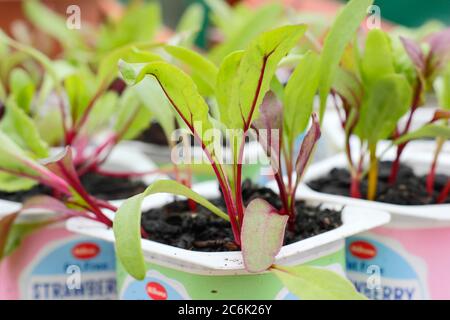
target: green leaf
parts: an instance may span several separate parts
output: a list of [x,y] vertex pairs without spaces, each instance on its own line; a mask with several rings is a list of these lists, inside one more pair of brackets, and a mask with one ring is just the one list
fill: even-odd
[[194,73],[200,77],[204,82],[204,83],[209,84],[209,93],[214,93],[214,86],[217,76],[218,72],[218,68],[211,61],[204,57],[200,54],[192,50],[185,48],[177,46],[172,46],[168,45],[163,48],[167,52],[173,57],[184,63],[191,71],[191,73]]
[[260,199],[255,199],[249,203],[245,211],[241,232],[242,252],[245,266],[247,271],[252,272],[263,272],[271,266],[283,243],[286,226],[288,219],[288,215],[280,215],[267,201]]
[[212,127],[209,117],[209,113],[208,106],[203,98],[198,92],[195,84],[189,76],[178,68],[165,62],[155,62],[145,65],[136,79],[136,83],[140,82],[148,75],[152,76],[156,78],[175,111],[180,115],[183,120],[192,132],[194,131],[200,135]]
[[[151,49],[159,46],[158,44],[150,43],[141,43],[139,44],[132,44],[116,49],[104,57],[100,62],[97,77],[97,82],[99,86],[107,87],[119,74],[119,61],[123,60],[129,63],[147,63],[153,61],[164,60],[159,55],[143,50]],[[126,72],[129,72],[128,68]]]
[[446,139],[450,139],[450,127],[445,125],[427,124],[422,127],[416,130],[402,136],[395,140],[393,144],[399,145],[411,140],[414,140],[428,138],[438,138],[438,137]]
[[116,241],[115,245],[117,257],[130,275],[139,280],[143,280],[145,278],[146,270],[144,258],[141,246],[141,208],[142,202],[145,197],[145,194],[140,194],[127,199],[120,207],[114,217],[113,229]]
[[134,86],[137,95],[140,100],[141,104],[147,108],[163,129],[165,134],[168,139],[175,129],[175,116],[172,110],[172,106],[158,82],[154,77],[145,77],[142,81]]
[[145,192],[128,199],[123,203],[115,214],[113,228],[116,241],[116,251],[119,259],[129,274],[139,280],[144,279],[146,271],[144,259],[141,246],[141,206],[144,198],[152,194],[167,193],[186,197],[198,203],[224,219],[229,220],[228,215],[215,206],[207,200],[187,187],[175,181],[169,180],[159,180],[148,187]]
[[51,220],[46,219],[48,220],[27,222],[15,223],[10,230],[4,252],[4,256],[8,256],[12,254],[21,244],[24,239],[33,232],[38,230],[48,225],[55,221]]
[[239,67],[244,51],[237,51],[230,54],[223,60],[218,72],[216,86],[216,91],[215,93],[218,104],[220,116],[220,120],[226,127],[231,127],[231,118],[229,115],[229,107],[231,102],[231,98],[233,83],[237,74]]
[[392,51],[388,36],[382,31],[377,29],[373,29],[368,33],[365,46],[365,50],[361,60],[361,69],[364,82],[369,87],[382,76],[384,76],[395,73],[393,54]]
[[301,60],[295,69],[288,82],[285,89],[284,104],[284,131],[289,138],[287,142],[289,146],[292,144],[299,134],[303,132],[306,128],[312,112],[314,99],[318,87],[320,59],[314,52],[308,52]]
[[[83,133],[89,136],[93,135],[101,130],[110,127],[112,121],[111,120],[117,113],[118,102],[119,98],[117,92],[109,91],[104,94],[100,96],[93,106],[86,123],[83,128]],[[133,109],[130,106],[129,112]]]
[[[243,49],[254,39],[261,33],[274,27],[279,23],[283,10],[282,6],[276,3],[272,3],[253,10],[247,10],[246,13],[240,21],[225,19],[220,23],[221,28],[227,36],[224,42],[211,50],[210,57],[212,61],[219,62],[227,55],[234,51]],[[232,32],[227,32],[226,28],[233,28]]]
[[363,86],[361,82],[355,74],[349,71],[339,67],[337,71],[337,76],[335,81],[333,85],[333,88],[346,103],[352,108],[357,110],[360,108],[361,102],[363,98],[364,92]]
[[38,131],[32,119],[26,114],[24,110],[18,107],[14,101],[10,99],[7,102],[5,115],[0,124],[0,129],[11,137],[18,145],[31,153],[38,158],[43,158],[47,157],[49,153],[49,149],[46,143],[42,140]]
[[11,92],[16,101],[18,106],[22,109],[28,114],[30,112],[31,104],[35,91],[35,85],[33,81],[26,71],[22,69],[18,68],[13,70],[12,71],[10,77],[10,84]]
[[2,217],[0,217],[0,261],[1,261],[3,257],[4,259],[6,246],[10,232],[15,220],[18,216],[18,212],[15,212]]
[[[56,72],[54,69],[52,61],[46,56],[41,52],[31,47],[18,42],[13,39],[9,37],[0,29],[0,41],[29,56],[34,59],[44,67],[50,77],[54,79],[57,85],[58,84],[58,77]],[[57,86],[57,90],[62,89],[58,85]]]
[[229,218],[227,214],[207,200],[191,189],[180,183],[176,181],[170,180],[160,180],[155,182],[144,191],[145,196],[158,193],[165,193],[177,195],[186,197],[194,201],[208,209],[215,214],[221,218],[225,220],[229,221]]
[[104,25],[97,41],[97,44],[100,51],[106,52],[125,45],[135,42],[148,42],[153,40],[159,27],[161,26],[161,9],[158,2],[152,2],[147,4],[133,5],[129,6],[123,16],[119,21]]
[[185,39],[181,43],[186,46],[191,46],[195,39],[197,35],[201,30],[205,19],[205,10],[201,4],[197,3],[193,3],[187,8],[179,20],[176,29],[176,33],[180,35],[184,35]]
[[306,26],[302,25],[295,25],[293,26],[285,26],[263,33],[249,45],[248,49],[243,53],[236,78],[233,87],[230,103],[228,109],[228,115],[232,122],[231,128],[241,129],[243,128],[248,129],[253,119],[258,117],[259,111],[259,107],[266,93],[270,88],[271,81],[276,71],[279,62],[298,42],[306,30]]
[[79,31],[70,29],[67,26],[65,17],[59,15],[42,4],[38,1],[32,0],[24,1],[24,12],[29,21],[39,29],[56,39],[67,48],[80,48],[84,47],[83,40]]
[[412,96],[412,89],[405,77],[401,75],[394,74],[386,76],[376,81],[370,89],[360,111],[360,117],[355,132],[363,139],[368,140],[369,144],[375,144],[380,140],[388,138],[394,130],[399,120],[410,108]]
[[307,266],[303,266],[288,267],[274,266],[271,270],[281,281],[288,290],[302,300],[367,300],[362,294],[358,293],[350,281],[332,271],[315,267]]
[[326,102],[331,86],[334,81],[339,63],[347,45],[353,38],[358,28],[366,15],[368,7],[372,5],[374,1],[372,0],[351,0],[340,13],[335,20],[325,40],[321,57],[319,93],[320,97],[320,119],[322,121],[326,106]]
[[136,137],[147,128],[149,127],[153,115],[151,111],[142,104],[136,91],[136,87],[129,88],[122,94],[118,103],[118,108],[114,111],[117,116],[115,127],[115,131],[121,134],[120,135],[121,139],[125,140],[132,139]]
[[443,74],[442,77],[436,80],[436,86],[437,86],[436,90],[438,95],[439,105],[443,108],[449,110],[450,110],[450,65],[449,63],[446,69],[445,69]]
[[38,182],[37,181],[9,174],[2,172],[0,172],[0,189],[1,191],[10,193],[15,192],[21,191],[28,190],[32,188],[38,184]]
[[86,76],[83,76],[82,72],[78,72],[73,74],[68,75],[65,79],[64,84],[69,103],[72,120],[75,123],[77,123],[81,116],[82,116],[94,94],[94,89],[90,84]]
[[[28,156],[24,150],[23,150],[10,138],[0,129],[0,190],[7,192],[13,192],[30,189],[38,183],[39,172],[34,169],[39,166],[35,161]],[[12,171],[21,173],[24,175],[12,174],[1,171],[4,170]],[[22,176],[25,175],[36,177],[36,179],[32,179]],[[41,169],[45,169],[42,166]]]

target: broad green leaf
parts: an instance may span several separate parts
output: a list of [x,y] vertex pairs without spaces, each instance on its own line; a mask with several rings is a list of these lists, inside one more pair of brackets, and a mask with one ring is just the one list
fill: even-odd
[[411,140],[421,139],[428,138],[438,138],[438,137],[446,139],[450,139],[450,127],[445,125],[427,124],[420,128],[407,134],[400,137],[394,141],[394,144],[399,145]]
[[447,67],[443,73],[442,77],[438,78],[435,83],[436,83],[436,89],[438,96],[439,103],[440,107],[444,108],[445,109],[450,110],[450,62]]
[[190,70],[192,74],[193,73],[197,74],[205,83],[210,85],[209,90],[210,94],[214,92],[214,86],[217,76],[218,72],[218,68],[209,60],[207,58],[196,52],[183,47],[166,45],[163,49],[167,52],[173,57],[184,63]]
[[16,212],[0,217],[0,261],[1,261],[3,257],[4,259],[6,246],[10,232],[15,220],[18,216],[18,212]]
[[12,254],[21,244],[24,239],[29,235],[34,232],[48,225],[55,221],[46,219],[48,220],[39,221],[25,222],[15,223],[12,227],[9,233],[6,245],[5,247],[4,256],[8,256]]
[[175,118],[172,106],[158,82],[154,77],[145,77],[140,83],[136,84],[134,88],[139,98],[142,105],[146,107],[161,126],[162,127],[167,138],[169,138],[175,129]]
[[319,93],[320,97],[320,119],[322,121],[326,106],[326,102],[331,86],[334,81],[339,63],[346,47],[354,37],[357,30],[366,15],[368,8],[373,4],[374,0],[351,0],[340,13],[335,20],[325,40],[321,57]]
[[233,9],[226,1],[222,0],[205,0],[206,4],[210,10],[210,14],[209,17],[213,24],[218,27],[222,30],[226,32],[227,30],[226,25],[234,25],[232,19],[233,21]]
[[364,93],[363,86],[361,82],[355,74],[349,71],[339,67],[337,70],[337,76],[335,81],[333,85],[333,88],[344,101],[348,105],[352,108],[357,110],[360,108]]
[[146,273],[146,268],[141,246],[141,206],[145,196],[144,194],[139,194],[128,199],[123,203],[115,214],[114,218],[113,229],[116,241],[115,245],[117,257],[124,267],[127,272],[135,278],[139,280],[144,280]]
[[271,270],[281,281],[288,290],[302,300],[367,300],[362,294],[358,293],[352,283],[335,272],[320,268],[300,265],[302,266],[288,267],[274,266]]
[[148,42],[153,40],[159,27],[161,26],[161,9],[158,2],[153,2],[146,4],[142,4],[132,5],[128,7],[123,16],[118,22],[114,21],[103,26],[99,37],[97,43],[99,50],[103,52],[106,52],[133,42]]
[[393,55],[388,36],[382,31],[377,29],[373,29],[368,33],[365,46],[365,50],[361,60],[361,69],[364,82],[369,87],[381,77],[391,74],[395,72]]
[[202,138],[204,138],[203,134],[213,127],[209,119],[208,106],[203,98],[198,92],[195,84],[191,78],[178,68],[165,62],[154,62],[146,65],[141,71],[136,80],[137,83],[141,81],[148,75],[156,78],[175,111],[179,114],[191,131],[195,131]]
[[127,200],[123,203],[115,214],[113,228],[116,241],[116,251],[119,259],[129,274],[139,280],[144,279],[146,271],[141,245],[141,206],[144,198],[153,194],[163,193],[167,193],[186,197],[198,203],[224,219],[229,220],[228,215],[215,206],[207,200],[187,187],[175,181],[169,180],[159,180],[148,187],[146,191]]
[[38,1],[32,0],[26,0],[23,7],[26,15],[29,20],[33,24],[39,29],[56,39],[68,49],[72,48],[82,48],[84,45],[81,34],[78,30],[69,29],[66,24],[66,17],[61,16],[49,9]]
[[[88,136],[93,135],[103,129],[106,129],[112,125],[112,118],[116,115],[118,104],[119,98],[116,92],[109,91],[99,97],[96,101],[83,128],[83,132]],[[133,109],[130,105],[129,113]]]
[[231,96],[233,87],[233,83],[236,77],[239,67],[244,51],[237,51],[230,54],[223,60],[221,65],[217,76],[216,89],[215,93],[218,104],[220,116],[220,121],[227,127],[231,127],[231,118],[229,115],[230,111],[229,108],[231,101]]
[[[3,132],[0,129],[0,189],[4,191],[9,192],[29,189],[35,185],[40,178],[44,179],[43,174],[45,172],[45,168],[41,166],[28,156],[26,152],[19,147],[16,143]],[[8,172],[21,173],[19,174],[11,174],[3,172],[5,169]]]
[[[244,18],[245,20],[239,22],[232,32],[228,32],[225,41],[221,44],[212,49],[209,55],[212,61],[219,62],[227,55],[234,51],[245,49],[246,46],[261,33],[274,27],[279,23],[283,10],[282,6],[276,3],[272,3],[261,7],[255,11],[249,10]],[[236,21],[231,21],[229,19],[223,22],[223,28],[226,34],[226,28],[232,28]]]
[[0,129],[11,137],[19,146],[28,151],[38,158],[44,158],[48,156],[49,149],[46,143],[42,140],[38,131],[32,119],[26,114],[24,110],[18,107],[14,101],[10,99],[7,103],[5,116],[0,123]]
[[288,145],[291,145],[298,135],[306,129],[313,109],[314,98],[317,91],[319,79],[319,72],[320,58],[314,53],[309,51],[301,60],[295,69],[288,82],[285,89],[284,102],[284,131],[289,138]]
[[190,188],[176,181],[170,180],[160,180],[155,182],[150,186],[147,189],[144,193],[145,197],[146,196],[159,193],[166,193],[186,197],[194,201],[208,209],[213,213],[225,220],[229,221],[229,218],[227,214],[197,193]]
[[119,99],[117,109],[115,112],[116,116],[115,131],[119,133],[121,139],[126,140],[135,138],[150,125],[151,120],[153,116],[151,111],[143,105],[139,98],[136,87],[131,87],[126,90]]
[[19,68],[12,70],[10,77],[10,84],[11,92],[16,101],[17,105],[22,109],[28,114],[31,108],[31,104],[35,91],[35,85],[33,81],[26,71],[22,69]]
[[184,35],[185,39],[181,43],[186,46],[191,46],[196,37],[198,33],[202,28],[205,18],[205,10],[201,4],[197,3],[193,3],[187,8],[179,20],[176,29],[176,33],[179,34]]
[[2,82],[1,81],[0,79],[0,101],[5,101],[6,99],[6,94],[7,96],[5,88]]
[[76,124],[82,115],[88,106],[90,100],[94,94],[94,89],[89,83],[88,79],[80,73],[75,73],[70,75],[65,78],[64,85],[68,99],[72,121]]
[[410,108],[412,96],[412,89],[405,77],[401,75],[394,74],[386,76],[376,81],[370,89],[360,111],[360,118],[355,131],[362,139],[368,140],[369,144],[375,144],[380,140],[388,138],[393,132],[399,120]]
[[0,189],[1,191],[10,193],[15,192],[21,191],[28,190],[32,188],[37,185],[37,181],[17,176],[5,173],[0,171]]
[[[53,67],[53,63],[49,58],[39,51],[31,47],[18,42],[13,39],[9,37],[0,29],[0,41],[25,54],[36,60],[40,64],[44,67],[50,77],[54,79],[58,85],[58,77]],[[57,89],[59,90],[61,89],[57,84]]]
[[280,215],[267,201],[260,199],[255,199],[250,202],[245,210],[241,233],[241,241],[242,253],[246,270],[250,272],[261,272],[266,270],[272,265],[275,258],[281,248],[283,243],[286,226],[288,219],[288,215]]
[[306,26],[302,25],[296,25],[281,27],[264,33],[254,40],[243,54],[241,60],[232,91],[228,114],[233,124],[231,127],[236,129],[249,128],[253,119],[258,117],[259,111],[259,107],[267,91],[269,90],[272,79],[276,71],[279,62],[298,42],[306,30]]
[[99,86],[107,87],[111,81],[119,75],[119,61],[123,60],[129,63],[146,63],[154,61],[163,60],[159,55],[143,50],[151,49],[159,46],[158,44],[150,43],[137,43],[135,44],[131,44],[114,50],[103,58],[100,63],[97,75],[97,81]]
[[47,105],[46,108],[37,114],[35,114],[33,120],[39,133],[41,137],[49,146],[53,146],[58,145],[64,140],[64,133],[61,114],[58,106],[51,104],[53,105]]

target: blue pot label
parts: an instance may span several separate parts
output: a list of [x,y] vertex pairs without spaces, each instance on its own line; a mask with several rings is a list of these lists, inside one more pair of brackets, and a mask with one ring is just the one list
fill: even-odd
[[427,270],[425,262],[421,259],[408,253],[401,244],[394,239],[371,234],[369,235],[365,234],[362,236],[351,237],[346,240],[346,253],[347,275],[349,279],[353,282],[357,290],[365,295],[370,299],[377,300],[408,300],[427,299],[429,296],[427,289]]
[[21,296],[25,299],[38,300],[93,299],[113,299],[117,298],[115,267],[115,254],[113,245],[107,242],[90,238],[71,237],[67,239],[54,242],[42,249],[22,274],[20,281]]
[[130,276],[127,276],[119,297],[123,300],[191,300],[185,288],[179,281],[169,278],[155,270],[149,270],[146,275],[145,279],[141,281],[137,281]]

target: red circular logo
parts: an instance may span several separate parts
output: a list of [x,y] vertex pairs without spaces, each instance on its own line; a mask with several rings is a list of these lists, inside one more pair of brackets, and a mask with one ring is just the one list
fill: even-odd
[[80,243],[73,247],[72,250],[72,255],[76,258],[82,260],[86,260],[91,259],[95,257],[100,253],[100,249],[98,245],[94,243],[85,242],[87,243]]
[[154,300],[167,300],[168,297],[166,289],[160,284],[156,282],[149,282],[146,287],[147,293],[150,298]]
[[374,258],[377,254],[377,250],[375,246],[368,242],[364,241],[355,241],[350,244],[349,249],[352,255],[361,259],[370,259]]

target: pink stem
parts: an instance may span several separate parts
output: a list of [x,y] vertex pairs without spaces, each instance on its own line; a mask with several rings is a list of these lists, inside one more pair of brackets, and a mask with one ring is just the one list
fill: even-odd
[[445,202],[448,197],[450,193],[450,178],[449,178],[446,185],[439,196],[436,202],[440,204]]

